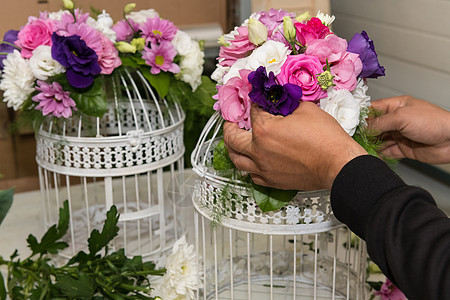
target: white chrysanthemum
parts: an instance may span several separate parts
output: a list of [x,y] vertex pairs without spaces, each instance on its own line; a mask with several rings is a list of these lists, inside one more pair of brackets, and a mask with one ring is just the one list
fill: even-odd
[[18,50],[14,50],[14,52],[7,55],[7,58],[3,61],[4,67],[2,77],[0,84],[0,89],[4,91],[3,97],[4,97],[3,101],[6,102],[8,107],[13,107],[14,111],[20,109],[24,102],[34,90],[34,84],[35,78],[29,66],[28,61],[23,58]]
[[328,91],[328,97],[320,100],[320,107],[334,117],[346,132],[351,136],[355,133],[356,129],[359,124],[360,118],[360,105],[358,100],[354,98],[352,94],[347,90],[343,89],[337,90],[330,88]]
[[184,56],[188,54],[191,50],[193,42],[198,44],[199,43],[192,41],[191,37],[185,32],[179,29],[175,35],[175,36],[171,42],[175,49],[179,55]]
[[360,108],[360,124],[363,125],[367,125],[367,123],[366,119],[368,115],[369,111],[369,107],[371,104],[371,98],[370,96],[366,94],[368,89],[367,85],[363,79],[359,79],[358,83],[356,87],[352,92],[353,97],[358,101]]
[[51,46],[44,45],[40,45],[33,51],[33,55],[29,60],[29,66],[35,78],[45,81],[50,77],[65,72],[65,68],[60,63],[53,59],[51,52]]
[[56,21],[61,21],[62,17],[65,13],[70,13],[69,11],[65,10],[60,10],[57,12],[53,12],[49,13],[48,18]]
[[243,69],[250,69],[250,67],[248,64],[249,57],[245,57],[237,60],[236,61],[229,69],[227,73],[223,76],[223,84],[225,84],[229,81],[228,80],[234,77],[240,77],[239,71]]
[[250,70],[255,71],[258,67],[263,66],[266,68],[267,74],[272,71],[276,75],[278,75],[282,66],[291,52],[288,47],[284,44],[273,40],[269,40],[261,46],[253,51],[249,57],[248,55],[248,66]]
[[331,15],[325,14],[323,13],[319,10],[316,17],[320,19],[325,26],[330,26],[335,19],[335,16],[333,15],[329,16]]
[[132,12],[129,14],[125,16],[130,19],[139,24],[143,24],[149,18],[159,17],[159,14],[153,9],[148,9],[146,10],[141,10],[136,12]]
[[219,85],[225,84],[224,83],[223,79],[225,74],[230,70],[230,67],[226,67],[219,65],[221,64],[216,64],[216,68],[212,74],[211,75],[211,79],[212,79],[217,82],[218,86]]
[[201,76],[203,72],[204,56],[204,52],[200,48],[199,44],[195,41],[191,41],[191,46],[189,51],[184,57],[183,56],[179,65],[180,69],[180,79],[185,82],[191,85],[193,91],[195,91],[201,83]]
[[197,260],[193,245],[188,245],[184,236],[175,243],[171,254],[167,257],[166,266],[166,272],[162,279],[155,282],[153,285],[155,288],[151,295],[158,296],[165,300],[186,299],[194,299],[194,291],[197,290],[198,277],[201,270],[198,270],[196,260]]

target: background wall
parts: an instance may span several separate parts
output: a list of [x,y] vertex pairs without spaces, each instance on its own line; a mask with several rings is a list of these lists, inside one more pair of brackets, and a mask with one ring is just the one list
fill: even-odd
[[[369,92],[373,99],[405,94],[409,94],[418,98],[425,99],[450,111],[450,19],[448,15],[450,11],[450,1],[434,0],[421,1],[417,0],[331,0],[331,12],[336,16],[336,20],[333,24],[333,30],[339,35],[347,39],[351,38],[355,32],[365,30],[374,42],[381,63],[386,69],[386,77],[382,77],[376,80],[369,80]],[[450,214],[450,165],[436,165],[434,171],[427,166],[411,168],[410,164],[401,164],[398,171],[408,183],[422,186],[429,190],[444,209]],[[422,167],[437,175],[434,179],[426,175]]]

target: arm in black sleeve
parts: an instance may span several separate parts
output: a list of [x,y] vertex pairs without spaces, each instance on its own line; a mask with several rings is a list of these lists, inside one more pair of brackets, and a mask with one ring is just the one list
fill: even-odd
[[377,158],[368,155],[358,157],[346,164],[335,179],[331,192],[331,203],[335,216],[366,242],[369,255],[391,281],[398,286],[409,299],[450,299],[450,220],[437,206],[431,195],[426,191],[420,188],[406,185],[384,162]]

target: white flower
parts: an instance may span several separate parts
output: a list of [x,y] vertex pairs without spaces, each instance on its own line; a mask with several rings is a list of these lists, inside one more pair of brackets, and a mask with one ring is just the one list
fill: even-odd
[[266,26],[258,20],[251,18],[250,18],[247,26],[248,30],[248,37],[250,42],[256,45],[260,45],[264,43],[267,39],[268,34],[268,30]]
[[154,282],[154,290],[151,295],[158,296],[165,300],[184,299],[194,299],[194,291],[197,290],[198,281],[200,277],[201,270],[197,269],[197,257],[193,245],[188,245],[184,236],[175,243],[171,254],[167,257],[166,266],[166,272],[162,279]]
[[192,46],[191,44],[193,43],[197,43],[198,44],[197,42],[193,42],[190,36],[185,32],[181,30],[178,30],[175,36],[171,42],[174,45],[175,49],[179,55],[184,56],[188,54],[191,50]]
[[335,17],[334,15],[330,16],[331,15],[325,14],[323,13],[319,10],[316,17],[320,19],[322,23],[326,26],[330,26],[335,19]]
[[97,18],[94,28],[103,33],[111,42],[115,43],[116,41],[116,34],[114,30],[112,30],[112,25],[113,27],[114,22],[108,13],[106,13],[103,9],[103,13],[98,15]]
[[268,75],[271,70],[276,75],[278,75],[282,66],[286,60],[291,51],[285,44],[275,41],[269,40],[261,46],[253,51],[249,57],[248,55],[248,65],[250,70],[254,71],[260,66],[264,66],[266,69]]
[[7,58],[3,61],[4,65],[4,68],[0,85],[0,89],[4,91],[3,97],[4,97],[3,101],[6,102],[8,107],[12,107],[16,110],[20,109],[24,102],[34,90],[34,83],[35,79],[31,70],[28,64],[28,61],[23,58],[18,50],[14,50],[14,52],[7,55]]
[[201,76],[203,72],[204,56],[204,52],[202,52],[198,43],[199,42],[191,41],[191,47],[188,53],[184,57],[183,56],[179,65],[180,69],[180,75],[181,73],[180,79],[185,82],[191,85],[193,91],[195,91],[201,83]]
[[29,60],[29,66],[34,76],[35,77],[40,80],[46,80],[50,77],[65,72],[65,69],[60,63],[53,59],[51,52],[51,46],[44,45],[40,45],[33,51],[33,55]]
[[136,12],[132,12],[125,16],[128,18],[139,24],[141,24],[145,23],[148,18],[160,17],[159,16],[159,14],[153,9],[149,9],[145,10],[141,10]]
[[212,79],[217,82],[218,85],[220,85],[224,84],[223,78],[226,73],[230,70],[230,67],[226,67],[219,65],[221,64],[216,64],[216,68],[212,74],[211,75],[211,79]]
[[57,12],[53,12],[49,13],[48,18],[56,21],[61,21],[62,17],[62,15],[66,14],[67,13],[71,13],[67,10],[60,10]]
[[234,77],[240,77],[239,70],[246,69],[250,69],[250,67],[248,64],[249,57],[245,57],[237,60],[236,61],[229,69],[229,70],[223,77],[223,84],[225,84],[229,81],[228,80]]
[[356,129],[359,124],[360,108],[359,103],[348,90],[343,89],[337,90],[330,88],[328,91],[328,97],[320,100],[320,107],[334,117],[346,132],[351,136],[355,133]]
[[367,85],[363,79],[359,79],[356,87],[352,92],[353,97],[359,102],[361,108],[367,108],[371,104],[370,102],[371,98],[370,96],[366,94],[368,89]]

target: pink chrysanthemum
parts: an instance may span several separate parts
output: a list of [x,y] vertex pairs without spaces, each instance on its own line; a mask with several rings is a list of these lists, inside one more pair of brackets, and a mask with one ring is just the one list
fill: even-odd
[[143,24],[140,27],[142,34],[146,39],[146,42],[157,43],[161,43],[162,41],[166,41],[170,42],[174,37],[178,29],[173,23],[167,20],[157,17],[153,17],[155,18],[150,18]]
[[142,57],[151,68],[151,74],[158,74],[162,71],[166,71],[174,73],[180,72],[180,67],[176,64],[172,62],[177,53],[173,45],[170,42],[164,41],[159,45],[153,45],[151,48],[145,47],[142,53]]
[[76,110],[76,104],[72,98],[69,97],[70,93],[63,90],[62,86],[58,82],[54,82],[51,84],[38,80],[36,90],[41,92],[32,98],[32,100],[39,103],[36,107],[37,110],[41,110],[44,116],[48,115],[52,115],[59,118],[60,117],[68,118],[72,116],[72,111]]
[[[130,42],[133,37],[134,32],[137,32],[139,29],[139,24],[135,22],[130,18],[128,19],[129,23],[128,25],[127,21],[123,20],[116,23],[112,28],[116,34],[116,37],[117,41],[123,41]],[[131,25],[133,28],[129,27],[131,23]]]

